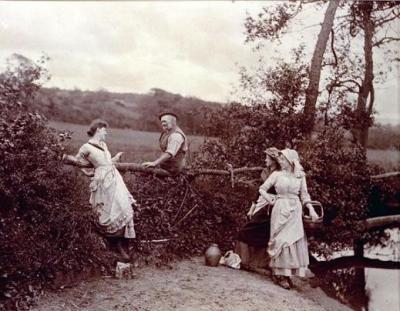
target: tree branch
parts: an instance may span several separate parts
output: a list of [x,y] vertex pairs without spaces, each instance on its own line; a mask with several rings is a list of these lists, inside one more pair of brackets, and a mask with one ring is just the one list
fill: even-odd
[[[158,175],[167,176],[171,176],[167,171],[162,169],[146,168],[141,164],[133,163],[115,163],[116,168],[122,172],[129,171],[152,173]],[[80,160],[73,156],[69,155],[64,155],[62,160],[64,164],[73,166],[81,168],[93,168],[93,166],[88,162]],[[198,169],[188,173],[193,176],[202,174],[209,175],[223,175],[227,176],[231,175],[231,171],[227,170],[211,169]],[[232,169],[233,173],[235,174],[247,172],[256,172],[261,171],[265,168],[261,167],[243,167],[241,168]],[[371,176],[371,179],[378,179],[390,177],[399,176],[400,172],[397,171],[376,175]]]
[[400,215],[392,215],[390,216],[386,216],[369,218],[358,222],[358,223],[362,225],[360,226],[361,230],[373,230],[377,228],[385,228],[390,227],[394,225],[400,226]]
[[334,31],[332,27],[331,32],[331,49],[334,56],[335,62],[335,67],[339,66],[338,65],[338,60],[334,46]]
[[400,171],[396,171],[394,172],[390,172],[382,174],[376,175],[371,176],[371,179],[379,179],[391,177],[400,176]]
[[344,84],[349,82],[352,83],[356,84],[358,87],[359,88],[361,88],[361,84],[355,80],[353,79],[345,79],[347,80],[342,80],[337,83],[339,83]]
[[[379,19],[374,23],[375,27],[379,27],[386,23],[396,19],[396,18],[400,17],[400,12],[398,13],[396,15],[396,13],[390,18],[386,18],[384,17],[380,19]],[[386,15],[388,16],[391,14]]]
[[327,270],[336,269],[340,269],[354,267],[381,268],[379,269],[400,269],[400,262],[392,261],[384,261],[377,259],[372,259],[363,257],[351,256],[346,256],[338,258],[327,261],[317,261],[311,264],[311,269],[317,273],[321,273]]
[[400,38],[396,37],[385,37],[380,40],[374,43],[373,44],[374,47],[380,47],[381,45],[395,41],[400,41]]
[[[230,170],[210,169],[196,169],[187,171],[186,174],[190,176],[207,175],[215,175],[230,176],[233,172],[233,175],[241,173],[250,172],[259,172],[263,170],[263,167],[243,167]],[[157,168],[145,168],[142,164],[134,163],[114,163],[115,166],[119,171],[124,172],[128,171],[141,172],[153,174],[160,176],[172,176],[169,172],[163,169]],[[69,155],[63,155],[63,161],[66,165],[70,165],[75,166],[81,168],[91,168],[93,167],[90,163],[80,160],[73,156]]]

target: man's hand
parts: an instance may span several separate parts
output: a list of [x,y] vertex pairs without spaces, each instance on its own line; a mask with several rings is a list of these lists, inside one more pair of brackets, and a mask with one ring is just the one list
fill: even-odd
[[154,162],[143,162],[142,165],[147,168],[152,168],[156,167],[156,163]]
[[171,154],[164,152],[159,158],[154,161],[150,162],[143,162],[142,165],[147,168],[153,168],[161,164],[165,161],[171,158]]

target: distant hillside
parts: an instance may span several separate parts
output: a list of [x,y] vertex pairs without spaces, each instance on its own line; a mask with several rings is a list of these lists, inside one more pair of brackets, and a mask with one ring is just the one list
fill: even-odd
[[[179,94],[174,94],[158,88],[152,88],[148,94],[122,93],[116,93],[103,90],[97,91],[65,90],[54,88],[44,88],[39,91],[31,108],[47,116],[50,120],[87,125],[94,119],[101,117],[108,121],[111,127],[120,128],[127,128],[135,130],[159,132],[158,114],[165,111],[174,111],[180,118],[180,125],[188,135],[209,135],[203,127],[206,123],[206,117],[210,118],[223,106],[219,103],[205,101],[192,97],[185,97]],[[367,148],[374,149],[400,149],[400,126],[382,125],[378,124],[370,128]]]
[[148,94],[118,93],[103,91],[64,90],[56,88],[43,88],[38,93],[33,104],[32,109],[41,113],[51,120],[81,124],[88,124],[92,119],[100,117],[106,119],[112,127],[123,128],[128,128],[137,130],[154,131],[159,131],[158,115],[162,112],[167,111],[174,111],[179,117],[181,126],[189,134],[198,135],[203,133],[203,126],[206,115],[212,114],[220,108],[221,104],[213,102],[204,101],[200,99],[192,97],[184,97],[179,94],[174,94],[158,88],[153,88]]
[[400,150],[400,125],[393,125],[387,124],[383,125],[377,124],[370,128],[369,132],[368,143],[367,147],[373,149],[395,149]]

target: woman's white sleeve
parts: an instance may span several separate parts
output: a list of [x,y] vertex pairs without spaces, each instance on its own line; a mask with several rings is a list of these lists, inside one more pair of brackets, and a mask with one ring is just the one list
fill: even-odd
[[301,180],[300,191],[300,197],[302,204],[304,204],[311,201],[311,200],[310,196],[308,192],[306,180],[305,176],[303,176]]
[[273,172],[265,181],[259,188],[261,194],[261,190],[265,191],[266,193],[273,185],[274,187],[277,177],[277,172]]
[[79,160],[87,160],[87,156],[89,155],[89,150],[86,144],[85,144],[81,146],[76,156],[75,157]]

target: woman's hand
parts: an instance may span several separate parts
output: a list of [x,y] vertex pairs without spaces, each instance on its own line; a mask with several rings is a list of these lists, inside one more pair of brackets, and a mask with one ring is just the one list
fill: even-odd
[[121,158],[121,157],[124,152],[118,152],[112,159],[113,162],[119,162]]
[[94,170],[90,168],[82,168],[81,171],[88,177],[94,177],[95,173],[94,175]]
[[307,203],[306,206],[309,210],[309,214],[311,218],[312,221],[314,222],[319,219],[319,215],[316,212],[312,204],[311,203]]
[[247,214],[247,215],[250,220],[253,215],[255,209],[255,205],[253,202]]

